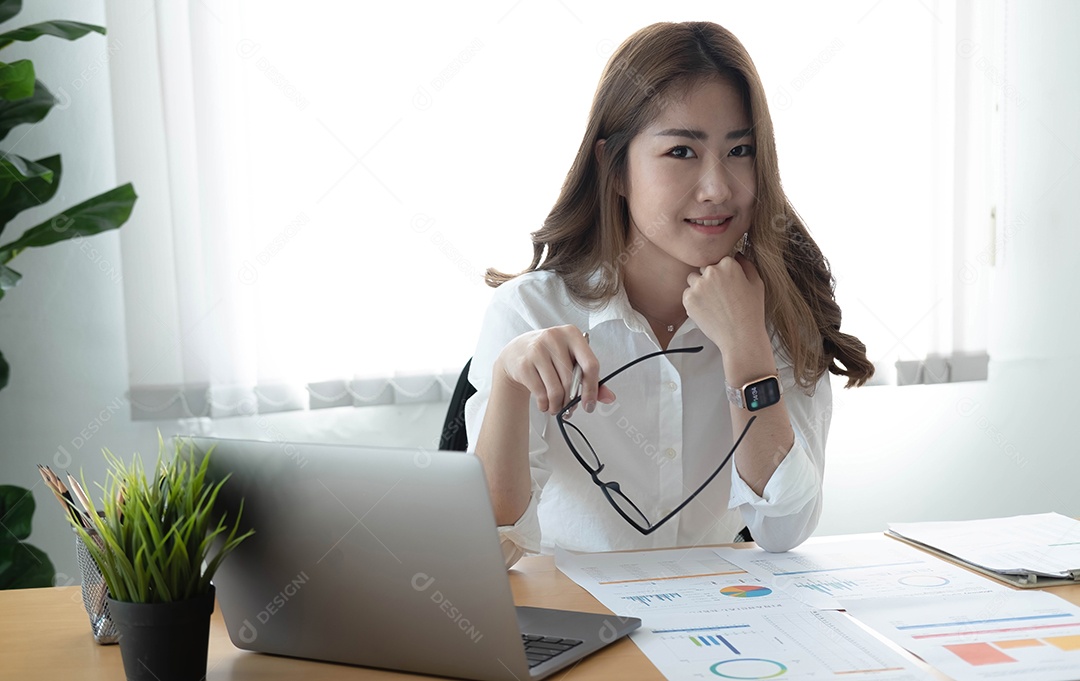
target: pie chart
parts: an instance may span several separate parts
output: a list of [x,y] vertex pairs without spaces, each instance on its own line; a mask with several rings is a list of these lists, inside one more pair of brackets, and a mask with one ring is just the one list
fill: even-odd
[[944,577],[935,575],[912,575],[903,577],[898,580],[900,584],[907,586],[918,587],[939,587],[949,584],[950,580]]
[[713,674],[724,679],[743,680],[749,680],[753,681],[767,679],[772,679],[784,675],[788,670],[787,666],[777,661],[759,658],[736,658],[715,663],[709,668]]
[[735,585],[722,588],[719,592],[724,596],[740,598],[750,598],[767,596],[771,594],[772,590],[766,587],[757,585]]

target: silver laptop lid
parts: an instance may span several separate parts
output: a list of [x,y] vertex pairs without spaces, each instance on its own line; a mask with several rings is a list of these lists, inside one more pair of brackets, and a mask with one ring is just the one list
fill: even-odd
[[239,648],[290,656],[473,679],[522,679],[530,677],[481,465],[475,457],[465,453],[200,438],[192,438],[200,452],[214,446],[210,471],[214,480],[230,475],[218,501],[232,518],[244,499],[242,525],[257,531],[224,561],[214,580],[222,612],[233,643]]

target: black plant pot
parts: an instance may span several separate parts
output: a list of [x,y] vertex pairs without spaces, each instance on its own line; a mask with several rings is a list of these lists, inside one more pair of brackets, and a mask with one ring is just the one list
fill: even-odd
[[148,604],[124,602],[108,599],[113,621],[120,635],[120,649],[127,681],[201,681],[206,677],[210,619],[214,606],[215,591],[212,585],[208,594],[177,602]]

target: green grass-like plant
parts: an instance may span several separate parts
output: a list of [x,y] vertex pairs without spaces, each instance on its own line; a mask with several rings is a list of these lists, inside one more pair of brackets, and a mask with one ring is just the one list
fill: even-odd
[[[149,603],[180,601],[209,593],[213,576],[225,557],[254,531],[240,532],[241,506],[230,529],[223,514],[213,525],[215,501],[227,478],[215,484],[206,478],[212,450],[200,459],[192,442],[176,441],[172,459],[166,462],[167,447],[159,434],[159,454],[153,477],[148,478],[138,453],[129,465],[107,450],[103,450],[110,467],[104,490],[103,512],[99,514],[91,499],[92,531],[101,540],[100,545],[86,529],[71,521],[101,571],[113,599],[126,602]],[[211,556],[212,542],[221,535],[226,535],[219,551]]]

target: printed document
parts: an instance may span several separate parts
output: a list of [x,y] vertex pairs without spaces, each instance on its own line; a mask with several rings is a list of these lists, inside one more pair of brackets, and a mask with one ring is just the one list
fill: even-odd
[[820,608],[840,609],[838,599],[851,600],[863,598],[892,596],[909,598],[926,596],[940,599],[947,596],[990,593],[1010,589],[1003,585],[883,535],[866,535],[859,538],[833,542],[807,542],[788,552],[770,553],[756,548],[746,549],[724,548],[714,549],[717,555],[771,586],[785,591],[809,605]]
[[796,681],[805,679],[842,678],[846,681],[917,681],[934,678],[841,613],[817,610],[722,558],[711,549],[699,548],[619,553],[576,554],[556,549],[556,566],[617,615],[640,617],[643,627],[629,636],[667,679],[750,679],[781,678]]
[[990,594],[950,596],[947,600],[896,598],[866,599],[842,602],[851,615],[908,650],[957,681],[1074,681],[1080,678],[1080,608],[1048,592],[1007,590]]

